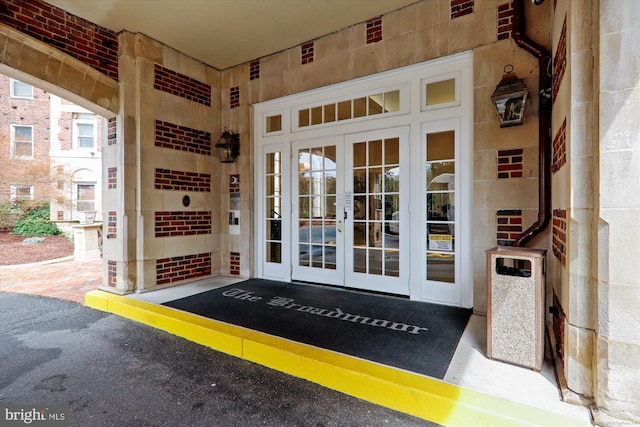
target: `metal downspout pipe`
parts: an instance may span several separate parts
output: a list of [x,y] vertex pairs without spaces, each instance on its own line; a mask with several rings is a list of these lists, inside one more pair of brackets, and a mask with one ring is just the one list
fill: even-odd
[[550,89],[550,76],[547,69],[550,63],[550,54],[546,49],[528,38],[525,34],[524,0],[513,0],[514,15],[512,19],[513,26],[512,37],[518,46],[530,53],[538,59],[539,73],[539,124],[538,128],[539,144],[539,192],[538,217],[537,221],[521,234],[514,243],[515,248],[524,246],[547,227],[551,218],[551,152],[552,148],[550,131],[552,103]]

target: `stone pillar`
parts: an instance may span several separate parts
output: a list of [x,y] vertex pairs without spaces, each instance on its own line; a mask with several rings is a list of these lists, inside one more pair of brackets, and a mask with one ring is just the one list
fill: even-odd
[[82,261],[100,258],[101,254],[101,238],[102,224],[81,224],[72,226],[74,233],[74,256],[76,260]]
[[640,198],[638,194],[640,179],[640,81],[640,2],[633,0],[600,0],[599,5],[599,145],[598,150],[599,160],[598,181],[599,187],[594,191],[598,195],[597,256],[597,310],[598,314],[596,336],[597,358],[595,396],[597,409],[595,419],[597,425],[620,425],[622,420],[640,423]]

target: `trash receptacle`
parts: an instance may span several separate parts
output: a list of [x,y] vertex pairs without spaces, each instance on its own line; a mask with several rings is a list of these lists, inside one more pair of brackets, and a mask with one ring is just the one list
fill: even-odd
[[499,246],[487,251],[487,356],[492,359],[503,361],[540,371],[544,360],[544,333],[545,263],[546,250]]

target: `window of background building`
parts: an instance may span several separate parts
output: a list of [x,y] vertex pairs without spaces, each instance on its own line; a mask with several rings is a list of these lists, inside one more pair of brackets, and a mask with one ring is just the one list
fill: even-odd
[[96,149],[96,117],[94,114],[82,113],[73,113],[74,144],[74,148],[87,149]]
[[10,97],[18,98],[33,99],[33,86],[19,81],[11,78],[10,93]]
[[34,154],[33,149],[34,144],[33,137],[33,126],[25,126],[11,125],[12,153],[12,157],[33,158]]
[[76,186],[77,195],[76,204],[76,212],[87,211],[95,211],[95,183],[78,183]]
[[10,188],[10,196],[11,202],[14,202],[22,200],[34,200],[34,186],[15,186],[11,185]]

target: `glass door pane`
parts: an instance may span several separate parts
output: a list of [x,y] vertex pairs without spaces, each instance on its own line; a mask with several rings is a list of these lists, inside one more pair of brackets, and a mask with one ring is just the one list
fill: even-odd
[[426,179],[426,228],[427,232],[426,259],[426,280],[433,281],[455,283],[455,180],[456,176],[455,149],[455,131],[447,131],[430,133],[426,134],[426,157],[425,161]]
[[345,192],[349,223],[345,242],[347,254],[346,277],[345,282],[347,286],[364,289],[400,294],[408,294],[408,282],[402,268],[408,268],[408,260],[403,262],[404,257],[409,257],[407,230],[400,226],[401,218],[406,214],[407,196],[404,189],[408,187],[408,167],[401,164],[403,146],[407,148],[408,128],[396,128],[376,131],[358,135],[351,135],[347,140],[347,182],[353,186]]
[[354,272],[384,276],[399,276],[399,222],[400,188],[399,141],[398,137],[357,142],[352,145],[353,157],[353,189],[354,207],[352,227],[353,236],[352,247]]
[[293,276],[298,280],[341,285],[343,281],[342,262],[341,234],[343,225],[343,210],[339,211],[339,189],[343,185],[339,182],[340,174],[337,155],[339,145],[334,143],[317,142],[300,143],[295,151],[293,164],[296,174],[294,185],[294,239]]
[[266,262],[271,263],[282,263],[282,212],[282,156],[280,151],[266,154],[265,163],[265,180],[266,186],[265,193],[265,232],[266,230],[265,242],[266,246],[265,253]]

